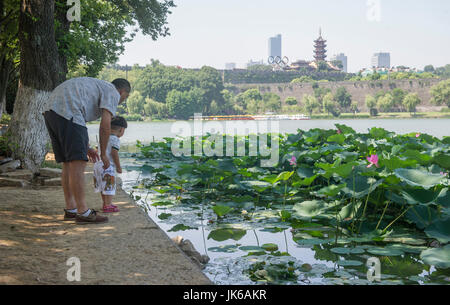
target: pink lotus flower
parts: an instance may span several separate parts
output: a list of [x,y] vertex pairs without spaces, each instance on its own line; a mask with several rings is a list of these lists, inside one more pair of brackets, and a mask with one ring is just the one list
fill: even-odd
[[288,161],[290,161],[290,165],[292,166],[296,166],[298,164],[296,162],[297,160],[295,156],[291,156],[293,157]]
[[338,129],[337,132],[337,134],[342,134],[341,130]]
[[419,133],[418,133],[416,134],[416,138],[418,138],[422,135]]
[[378,160],[378,155],[374,154],[376,155],[372,155],[369,157],[367,157],[368,162],[371,163],[366,167],[368,168],[372,167],[374,165],[377,167],[379,167],[378,163],[379,159]]

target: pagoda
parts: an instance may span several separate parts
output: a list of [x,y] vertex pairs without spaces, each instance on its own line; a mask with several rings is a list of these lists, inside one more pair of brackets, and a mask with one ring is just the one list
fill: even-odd
[[326,40],[323,39],[321,33],[321,29],[319,29],[319,38],[314,41],[314,58],[316,62],[323,61],[325,61],[326,57]]

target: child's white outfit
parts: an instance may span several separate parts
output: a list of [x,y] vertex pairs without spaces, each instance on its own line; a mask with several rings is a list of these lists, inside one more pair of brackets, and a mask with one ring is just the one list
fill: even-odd
[[112,149],[119,150],[120,148],[120,141],[118,137],[114,135],[110,135],[110,136],[106,151],[106,155],[110,161],[110,165],[108,169],[103,169],[103,163],[101,160],[96,162],[93,169],[94,171],[94,182],[95,192],[100,192],[104,195],[115,195],[116,189],[116,183],[115,179],[116,173],[116,165],[113,160],[111,153]]

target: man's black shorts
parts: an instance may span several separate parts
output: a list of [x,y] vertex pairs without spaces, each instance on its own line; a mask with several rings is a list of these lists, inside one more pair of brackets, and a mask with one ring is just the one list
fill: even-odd
[[88,161],[87,155],[89,142],[88,132],[86,127],[73,123],[73,119],[68,120],[51,110],[45,112],[44,115],[45,123],[50,136],[55,157],[56,162],[68,162],[78,160]]

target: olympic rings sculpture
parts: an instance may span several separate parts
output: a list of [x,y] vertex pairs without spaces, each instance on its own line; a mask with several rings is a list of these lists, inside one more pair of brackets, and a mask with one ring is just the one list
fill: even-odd
[[282,59],[280,56],[269,56],[268,61],[269,64],[274,65],[278,65],[279,67],[283,67],[288,65],[289,61],[289,60],[285,55]]

